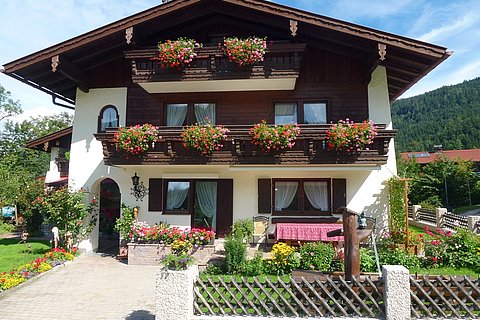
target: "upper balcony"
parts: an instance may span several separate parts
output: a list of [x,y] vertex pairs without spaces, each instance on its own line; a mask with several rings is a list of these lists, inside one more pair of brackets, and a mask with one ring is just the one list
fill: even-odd
[[[158,52],[157,47],[152,47],[125,52],[125,57],[131,61],[133,83],[137,83],[150,93],[174,91],[178,92],[187,91],[220,91],[224,90],[233,91],[244,91],[253,90],[264,85],[268,90],[293,90],[296,78],[298,77],[301,64],[301,60],[307,44],[280,42],[270,42],[263,61],[250,66],[239,67],[236,63],[231,62],[223,53],[222,48],[217,46],[206,46],[195,49],[197,55],[190,65],[179,69],[165,68],[157,61],[151,59],[157,56]],[[193,81],[191,90],[184,82],[179,89],[177,81]],[[234,86],[228,86],[224,89],[225,84],[224,80],[238,80],[230,83]],[[201,80],[208,88],[202,89],[200,82]],[[176,84],[176,90],[170,87]],[[244,83],[240,80],[250,80]],[[168,82],[172,83],[169,87]]]
[[185,148],[181,137],[182,127],[159,127],[161,139],[152,145],[146,154],[141,157],[127,157],[115,149],[114,136],[117,129],[113,128],[107,129],[106,133],[95,134],[96,139],[102,142],[104,154],[104,161],[106,165],[239,165],[381,165],[386,163],[389,143],[396,134],[397,130],[386,130],[384,124],[378,126],[378,134],[371,145],[366,149],[354,154],[350,154],[327,150],[326,132],[330,125],[300,125],[301,132],[293,148],[280,153],[264,154],[260,148],[252,144],[249,132],[250,126],[236,125],[228,125],[229,133],[223,147],[209,156],[203,156],[198,153]]

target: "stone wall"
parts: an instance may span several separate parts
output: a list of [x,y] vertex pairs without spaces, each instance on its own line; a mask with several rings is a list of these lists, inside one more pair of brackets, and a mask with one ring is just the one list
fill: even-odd
[[[160,262],[164,256],[171,253],[171,247],[160,244],[148,244],[128,243],[128,265],[160,265]],[[195,260],[195,264],[200,265],[206,265],[211,256],[215,253],[215,245],[203,245],[201,246],[194,246],[192,250],[192,255]]]

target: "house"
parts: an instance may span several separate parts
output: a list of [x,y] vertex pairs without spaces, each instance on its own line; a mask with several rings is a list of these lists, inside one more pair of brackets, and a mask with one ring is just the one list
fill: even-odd
[[468,161],[472,161],[473,163],[474,172],[480,172],[480,149],[451,150],[445,150],[440,146],[435,146],[434,150],[431,152],[424,151],[420,152],[405,152],[401,153],[401,158],[407,161],[414,160],[421,165],[427,164],[433,162],[443,159],[447,159],[453,161],[457,159]]
[[[268,215],[273,223],[280,221],[331,221],[335,216],[336,209],[342,206],[377,217],[384,226],[388,215],[388,193],[385,183],[396,171],[390,103],[450,55],[445,48],[262,0],[173,0],[6,64],[3,72],[52,96],[54,104],[75,109],[70,152],[68,185],[73,188],[84,188],[100,197],[101,215],[111,220],[119,216],[119,202],[139,207],[139,220],[152,224],[161,221],[174,225],[213,228],[220,237],[228,232],[233,220],[260,215]],[[345,118],[358,122],[369,119],[378,126],[378,134],[370,146],[353,154],[328,150],[325,133],[331,123]],[[207,156],[185,149],[182,144],[182,126],[202,121],[206,117],[231,129],[223,147]],[[270,124],[299,123],[301,131],[293,148],[280,153],[264,153],[250,142],[249,128],[263,120]],[[114,135],[118,128],[146,123],[158,126],[161,138],[142,157],[127,157],[115,148]],[[230,62],[219,47],[226,36],[245,38],[251,36],[266,37],[268,45],[264,60],[245,68]],[[204,47],[194,49],[197,55],[190,65],[172,69],[165,68],[152,58],[158,54],[156,46],[159,41],[174,40],[180,37],[193,38]],[[104,230],[101,222],[88,241],[81,244],[88,250],[101,248]]]

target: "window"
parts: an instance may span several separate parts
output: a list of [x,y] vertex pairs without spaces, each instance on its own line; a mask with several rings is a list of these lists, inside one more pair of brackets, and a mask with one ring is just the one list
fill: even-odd
[[106,128],[115,128],[119,126],[119,119],[118,112],[115,106],[111,105],[107,105],[100,111],[98,123],[98,132],[105,132]]
[[276,179],[273,184],[274,190],[274,214],[319,214],[327,212],[330,212],[330,180],[322,179],[286,179],[284,180]]
[[297,123],[297,104],[295,103],[276,103],[275,106],[275,124],[278,125],[288,124],[293,123]]
[[189,196],[188,198],[190,187],[190,182],[168,181],[167,186],[166,205],[165,207],[167,211],[182,211],[186,212],[189,211]]
[[304,110],[304,119],[303,123],[308,124],[323,124],[327,123],[326,107],[326,103],[319,103],[309,102],[303,104]]
[[326,102],[305,102],[301,103],[291,102],[275,103],[274,109],[275,119],[275,124],[278,125],[295,123],[314,124],[323,124],[327,123],[327,106]]
[[174,103],[166,105],[166,126],[181,126],[189,124],[197,123],[202,125],[208,122],[215,124],[216,122],[216,107],[215,103],[195,103],[191,104],[185,103]]

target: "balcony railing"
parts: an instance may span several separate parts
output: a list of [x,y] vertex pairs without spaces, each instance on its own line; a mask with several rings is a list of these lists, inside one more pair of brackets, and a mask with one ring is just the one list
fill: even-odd
[[297,78],[299,73],[302,55],[305,50],[306,44],[276,42],[272,42],[268,46],[263,62],[259,62],[250,67],[240,67],[236,64],[229,61],[218,46],[206,46],[195,49],[197,55],[195,59],[191,62],[189,66],[178,69],[163,68],[159,62],[151,59],[157,56],[159,50],[155,47],[152,47],[125,52],[125,57],[131,60],[132,72],[132,82],[137,83],[188,80],[217,80],[240,79],[285,78]]
[[251,126],[228,125],[229,134],[221,149],[208,156],[204,156],[194,151],[184,148],[181,136],[183,129],[179,127],[159,127],[161,139],[152,145],[145,155],[137,157],[128,156],[116,150],[114,139],[116,128],[107,129],[106,133],[95,134],[96,139],[102,142],[104,154],[104,162],[108,165],[132,165],[136,164],[149,165],[193,165],[197,164],[220,165],[269,165],[273,164],[290,165],[343,165],[347,164],[368,165],[379,165],[386,164],[389,142],[396,134],[396,130],[386,130],[384,125],[378,125],[378,134],[371,145],[366,149],[353,154],[327,150],[326,132],[330,125],[300,125],[301,132],[297,139],[294,147],[283,152],[264,154],[260,148],[252,144],[249,132]]

